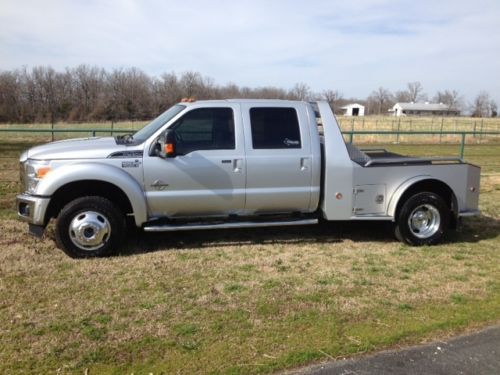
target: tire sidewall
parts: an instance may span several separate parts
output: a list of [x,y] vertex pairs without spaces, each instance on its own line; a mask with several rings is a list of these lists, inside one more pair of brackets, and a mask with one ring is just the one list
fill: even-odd
[[[68,256],[75,258],[83,258],[107,256],[111,255],[115,253],[125,233],[125,223],[124,216],[120,210],[114,206],[112,202],[105,198],[94,196],[89,196],[76,199],[70,202],[63,208],[58,216],[56,226],[56,243]],[[74,244],[69,235],[69,226],[74,217],[88,210],[94,211],[106,217],[109,222],[111,229],[111,233],[109,238],[103,246],[95,250],[83,250]]]
[[[445,236],[449,226],[450,218],[450,214],[449,209],[443,199],[437,194],[430,192],[422,192],[412,196],[404,203],[398,216],[397,225],[395,229],[395,233],[397,238],[411,245],[417,246],[428,245],[432,245],[440,242]],[[417,207],[426,204],[431,205],[439,211],[440,217],[440,223],[438,231],[431,236],[426,238],[420,238],[415,236],[410,229],[408,222],[409,216],[413,211]]]

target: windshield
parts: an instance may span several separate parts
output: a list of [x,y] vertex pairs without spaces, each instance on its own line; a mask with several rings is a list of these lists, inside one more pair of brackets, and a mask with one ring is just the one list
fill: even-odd
[[142,143],[146,140],[151,136],[159,129],[179,113],[187,107],[183,105],[175,105],[170,108],[152,121],[141,129],[131,136],[130,141],[125,143],[138,144]]

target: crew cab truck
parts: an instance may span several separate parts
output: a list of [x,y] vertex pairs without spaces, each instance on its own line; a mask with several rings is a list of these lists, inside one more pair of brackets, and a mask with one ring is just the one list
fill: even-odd
[[[25,191],[17,197],[18,216],[29,223],[29,232],[41,236],[50,218],[56,218],[55,233],[57,245],[71,257],[105,256],[118,251],[125,236],[127,221],[147,232],[316,224],[319,220],[393,221],[396,237],[411,245],[431,245],[440,241],[460,217],[478,214],[478,203],[480,168],[456,158],[416,158],[403,156],[379,149],[361,150],[345,142],[330,106],[325,102],[314,103],[274,100],[222,100],[178,103],[136,133],[119,136],[65,140],[31,148],[20,156],[21,184]],[[323,126],[323,135],[319,131],[318,122]]]

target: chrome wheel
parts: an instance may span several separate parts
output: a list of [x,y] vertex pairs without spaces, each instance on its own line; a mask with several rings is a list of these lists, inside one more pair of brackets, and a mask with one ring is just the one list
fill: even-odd
[[74,245],[83,250],[88,251],[96,250],[104,246],[110,237],[111,231],[111,226],[107,218],[103,215],[94,211],[86,211],[77,214],[71,221],[69,227],[69,236]]
[[421,239],[425,239],[431,237],[438,232],[441,224],[441,216],[439,210],[431,204],[423,204],[416,207],[411,213],[408,217],[408,226],[412,234],[416,237]]

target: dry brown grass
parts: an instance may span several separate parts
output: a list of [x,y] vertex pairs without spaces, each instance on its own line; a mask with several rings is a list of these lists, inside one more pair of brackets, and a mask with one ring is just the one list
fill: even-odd
[[[455,132],[459,131],[500,132],[500,118],[447,117],[408,117],[376,116],[354,117],[336,116],[343,131],[416,131]],[[373,135],[356,135],[355,140],[360,143],[400,142],[405,143],[433,143],[458,144],[461,140],[460,135],[403,135],[399,136],[393,135],[389,136]],[[46,123],[37,123],[33,124],[0,124],[0,129],[8,128],[13,129],[25,128],[35,130],[29,133],[0,132],[0,140],[19,141],[24,141],[28,139],[32,141],[47,142],[51,140],[51,133],[35,133],[39,129],[51,130],[51,125]],[[145,125],[148,121],[122,121],[112,125],[111,122],[69,123],[56,123],[54,129],[58,130],[73,129],[116,129],[137,130]],[[467,136],[467,143],[474,144],[480,143],[497,142],[500,136],[496,135],[490,135],[484,136],[479,135],[475,136]],[[55,140],[92,136],[92,132],[75,133],[62,132],[54,134]],[[97,133],[98,136],[106,136],[110,133]]]
[[[449,118],[427,117],[405,117],[379,116],[353,117],[337,116],[338,121],[343,131],[411,131],[452,132],[500,132],[500,118],[494,118],[450,117]],[[354,140],[358,143],[403,143],[448,144],[460,144],[461,140],[461,135],[399,135],[386,135],[374,134],[372,135],[355,135]],[[466,144],[476,144],[494,142],[498,142],[500,135],[468,135],[466,138]],[[349,139],[349,135],[345,135],[346,140]]]
[[410,116],[404,117],[382,116],[349,117],[345,116],[337,116],[337,119],[342,129],[346,131],[353,130],[367,130],[380,131],[384,130],[391,131],[399,130],[404,131],[416,131],[420,130],[425,131],[478,131],[476,132],[500,131],[500,118],[485,118],[463,117],[426,117]]

